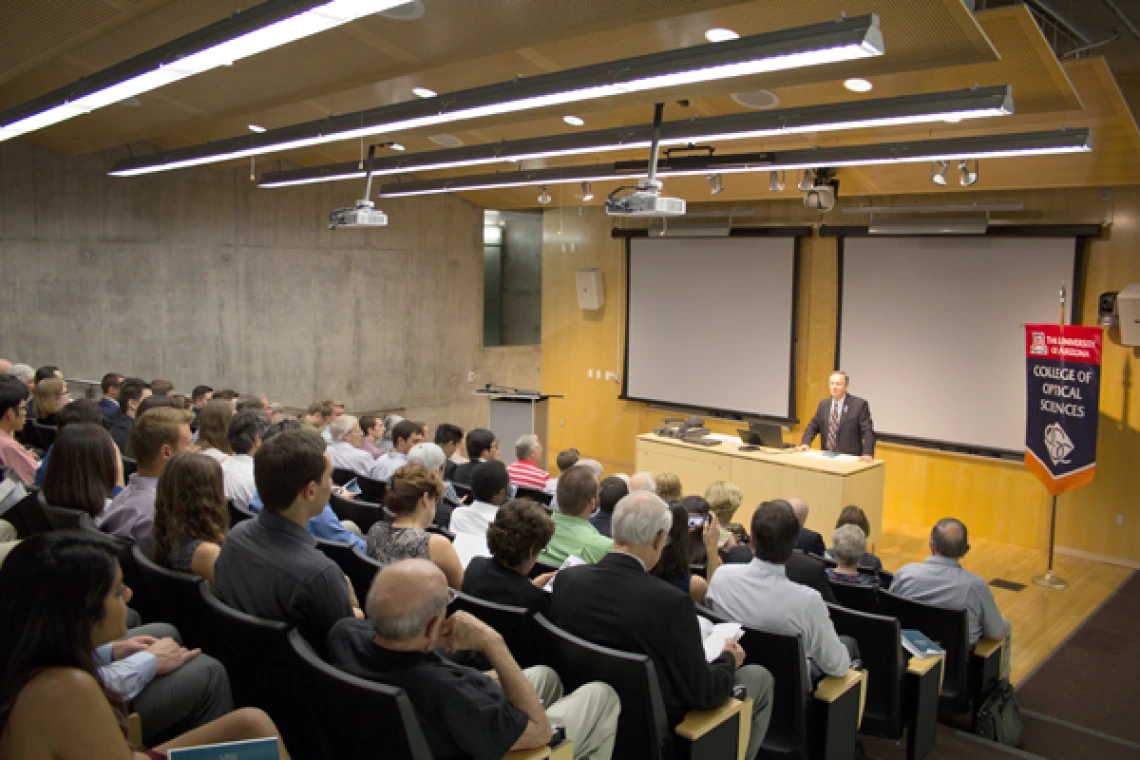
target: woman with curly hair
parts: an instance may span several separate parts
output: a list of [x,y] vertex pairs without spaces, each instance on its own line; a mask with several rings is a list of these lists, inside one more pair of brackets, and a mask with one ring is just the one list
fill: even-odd
[[[59,531],[31,536],[14,548],[0,569],[0,760],[50,758],[61,760],[164,760],[171,749],[279,736],[271,719],[259,709],[239,709],[143,753],[128,745],[126,727],[127,711],[122,697],[103,682],[95,663],[95,649],[124,637],[131,589],[124,584],[112,540],[90,532]],[[280,758],[290,757],[279,740]]]
[[464,570],[454,546],[445,536],[427,532],[426,528],[431,525],[436,513],[437,503],[444,492],[444,484],[438,473],[418,464],[406,464],[397,470],[392,479],[385,500],[385,506],[396,516],[392,522],[380,521],[373,525],[366,536],[368,556],[385,565],[405,559],[429,559],[443,571],[451,588],[458,589],[463,585]]
[[234,413],[233,404],[227,399],[212,399],[200,410],[198,422],[198,437],[196,442],[199,452],[219,462],[226,461],[233,453],[228,438],[228,428]]
[[557,572],[544,573],[532,580],[527,577],[555,531],[553,521],[545,509],[529,499],[512,499],[500,507],[486,535],[488,547],[493,557],[477,557],[471,560],[466,570],[462,591],[472,596],[496,603],[525,608],[549,615],[550,597],[543,589]]
[[174,456],[164,467],[156,488],[152,559],[160,565],[179,572],[191,573],[214,583],[214,566],[229,526],[229,518],[221,466],[214,460],[193,452],[183,452]]

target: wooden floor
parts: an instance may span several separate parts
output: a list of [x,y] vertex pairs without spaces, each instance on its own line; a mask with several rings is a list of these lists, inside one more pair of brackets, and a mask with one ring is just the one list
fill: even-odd
[[[1055,557],[1055,573],[1069,583],[1069,588],[1059,591],[1042,588],[1032,583],[1032,578],[1047,568],[1047,552],[984,539],[971,539],[971,550],[962,563],[965,568],[980,575],[987,581],[999,579],[1025,584],[1025,589],[1018,592],[992,587],[998,607],[1011,622],[1013,631],[1012,680],[1016,685],[1048,656],[1059,644],[1134,572],[1124,567],[1061,555]],[[886,570],[893,571],[910,561],[922,561],[928,554],[929,528],[883,521],[883,539],[874,547]]]

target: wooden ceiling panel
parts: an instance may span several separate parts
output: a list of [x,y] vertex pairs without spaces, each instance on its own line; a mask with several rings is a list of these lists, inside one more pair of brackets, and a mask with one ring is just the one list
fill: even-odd
[[101,0],[4,0],[0,5],[0,74],[26,61],[60,46],[89,27],[101,25],[121,13],[114,3]]

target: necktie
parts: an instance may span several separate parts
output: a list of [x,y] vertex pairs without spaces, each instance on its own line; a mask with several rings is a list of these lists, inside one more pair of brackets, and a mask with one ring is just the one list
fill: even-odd
[[837,434],[839,423],[839,415],[840,405],[833,401],[829,427],[827,436],[826,449],[832,451],[836,450],[837,440]]

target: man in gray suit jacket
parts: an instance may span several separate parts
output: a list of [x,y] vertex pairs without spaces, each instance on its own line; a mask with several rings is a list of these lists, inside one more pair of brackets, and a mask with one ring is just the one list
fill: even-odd
[[818,433],[821,437],[821,448],[860,457],[865,462],[873,462],[875,439],[869,404],[865,400],[847,393],[848,377],[845,372],[837,371],[828,378],[831,397],[820,402],[815,415],[805,429],[799,451],[807,450]]

